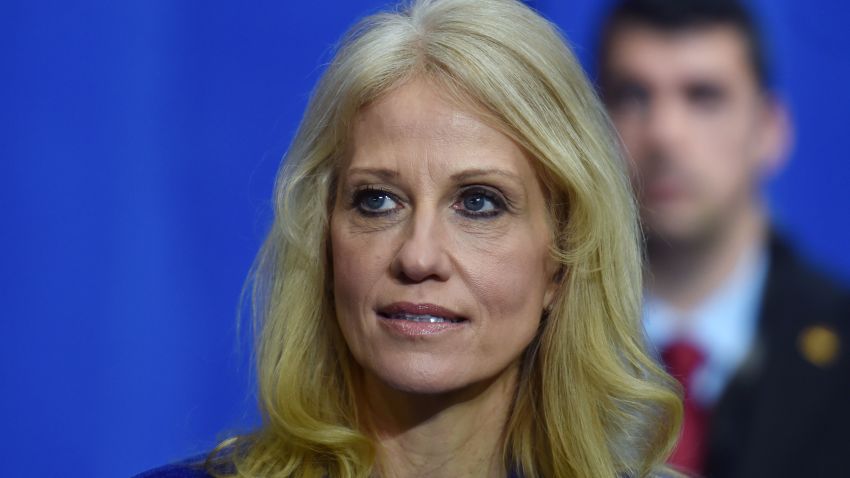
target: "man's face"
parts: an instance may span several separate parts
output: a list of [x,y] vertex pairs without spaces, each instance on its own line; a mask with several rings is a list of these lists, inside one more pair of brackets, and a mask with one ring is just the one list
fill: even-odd
[[618,28],[611,39],[605,64],[606,96],[610,114],[630,156],[636,193],[641,203],[643,224],[649,236],[671,242],[698,241],[722,229],[734,213],[755,204],[759,176],[771,155],[775,112],[757,84],[743,36],[731,27],[715,26],[671,32],[660,31],[638,24],[627,24]]

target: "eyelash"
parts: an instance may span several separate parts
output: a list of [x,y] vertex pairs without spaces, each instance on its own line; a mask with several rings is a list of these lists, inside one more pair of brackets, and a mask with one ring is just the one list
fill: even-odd
[[[459,214],[469,219],[489,219],[502,215],[508,208],[508,203],[501,194],[481,186],[471,186],[461,190],[457,199],[453,202],[451,207]],[[394,214],[404,206],[382,211],[374,211],[363,207],[364,201],[371,195],[381,195],[386,197],[400,205],[402,201],[394,194],[386,189],[372,186],[367,186],[353,192],[351,200],[351,207],[355,209],[362,215],[368,217],[382,217]],[[493,204],[493,210],[483,212],[469,211],[462,208],[463,201],[472,195],[480,195]]]
[[363,202],[371,195],[382,195],[387,197],[398,204],[402,203],[399,198],[388,190],[377,187],[369,186],[356,190],[352,195],[352,207],[358,210],[359,214],[369,217],[383,217],[397,212],[398,208],[382,211],[376,211],[367,209],[363,207]]
[[[487,188],[479,186],[473,186],[463,189],[460,194],[459,199],[451,206],[460,214],[466,217],[484,219],[496,217],[507,211],[506,202],[500,194]],[[469,211],[455,207],[455,204],[461,203],[467,198],[474,195],[478,195],[482,196],[491,202],[494,208],[492,211],[481,212]]]

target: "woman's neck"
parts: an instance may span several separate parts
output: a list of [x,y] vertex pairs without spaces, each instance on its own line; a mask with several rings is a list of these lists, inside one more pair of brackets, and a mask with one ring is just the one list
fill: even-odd
[[489,382],[475,384],[461,390],[434,395],[405,392],[391,389],[375,378],[366,378],[367,401],[365,405],[369,422],[378,441],[378,474],[382,477],[404,478],[411,477],[441,478],[446,477],[505,477],[507,473],[503,459],[503,449],[505,428],[515,394],[518,372],[517,364]]

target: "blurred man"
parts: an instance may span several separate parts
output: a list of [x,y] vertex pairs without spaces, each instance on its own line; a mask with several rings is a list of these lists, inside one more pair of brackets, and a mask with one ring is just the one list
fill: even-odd
[[627,0],[615,7],[604,27],[599,58],[599,75],[603,95],[629,156],[646,236],[648,263],[644,317],[648,336],[672,374],[682,382],[686,397],[684,430],[671,463],[697,474],[713,477],[775,477],[850,476],[850,466],[843,463],[850,448],[850,299],[845,292],[801,262],[773,227],[759,192],[760,180],[779,167],[789,141],[789,126],[785,110],[769,88],[767,61],[757,29],[748,11],[736,2],[720,0]]

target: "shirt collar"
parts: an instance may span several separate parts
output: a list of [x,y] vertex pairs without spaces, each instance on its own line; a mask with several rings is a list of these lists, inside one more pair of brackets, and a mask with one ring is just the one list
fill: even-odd
[[761,296],[768,271],[768,256],[765,247],[758,247],[750,250],[742,256],[725,282],[703,301],[690,311],[680,311],[662,299],[647,292],[644,303],[644,324],[649,342],[659,351],[675,341],[686,340],[700,348],[706,357],[704,366],[698,369],[694,384],[695,394],[700,401],[713,402],[722,390],[724,385],[746,356],[754,339]]

